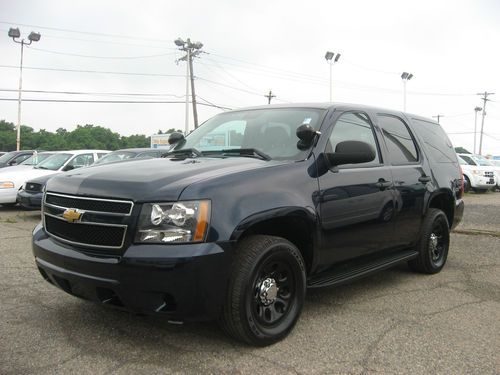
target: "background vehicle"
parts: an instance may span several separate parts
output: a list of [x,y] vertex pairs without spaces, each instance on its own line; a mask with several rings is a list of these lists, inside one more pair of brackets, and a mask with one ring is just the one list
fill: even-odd
[[23,150],[21,151],[14,151],[3,154],[5,155],[0,156],[0,168],[1,168],[18,165],[19,164],[31,156],[32,156],[35,151],[36,150]]
[[9,167],[0,171],[0,204],[4,205],[9,204],[15,204],[17,200],[17,194],[27,180],[35,177],[54,174],[60,171],[66,171],[90,165],[102,155],[110,152],[103,150],[74,150],[72,151],[58,151],[32,168],[27,168],[17,169],[11,172]]
[[494,188],[497,184],[497,178],[493,166],[485,159],[483,160],[471,154],[458,154],[459,160],[466,183],[467,191],[472,190],[479,193],[483,193],[490,189]]
[[435,121],[394,111],[355,105],[300,104],[269,106],[225,112],[209,120],[186,137],[179,133],[172,133],[169,140],[176,145],[164,158],[94,166],[84,170],[57,175],[47,182],[43,205],[43,222],[33,231],[33,253],[42,277],[68,293],[100,303],[143,313],[160,314],[172,320],[219,319],[224,330],[232,337],[253,345],[267,345],[282,339],[291,331],[300,315],[307,288],[338,285],[403,262],[418,272],[433,274],[444,268],[449,248],[449,231],[460,222],[463,212],[462,190],[463,182],[456,154],[444,131]]
[[94,165],[104,164],[112,162],[116,162],[128,160],[133,159],[141,159],[158,158],[168,150],[162,150],[147,148],[131,148],[129,149],[124,149],[113,151],[96,161]]

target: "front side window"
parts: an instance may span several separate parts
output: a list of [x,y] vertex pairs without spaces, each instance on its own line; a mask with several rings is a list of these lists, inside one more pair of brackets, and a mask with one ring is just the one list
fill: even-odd
[[91,165],[94,161],[94,157],[93,154],[81,154],[83,155],[78,155],[73,158],[68,164],[67,166],[72,167],[72,169],[75,169]]
[[379,115],[378,118],[379,125],[381,128],[385,139],[389,154],[389,158],[392,164],[395,165],[414,163],[418,161],[418,154],[416,146],[408,128],[402,120],[393,116],[383,115]]
[[[349,112],[340,116],[334,126],[326,147],[326,153],[334,153],[337,145],[341,142],[346,141],[360,141],[369,144],[375,150],[376,156],[373,161],[365,163],[356,164],[356,166],[362,167],[378,165],[382,162],[381,161],[375,136],[373,131],[373,127],[367,115],[363,113],[355,112]],[[348,167],[351,165],[346,165],[342,167]]]
[[465,155],[460,155],[460,159],[461,158],[469,165],[475,166],[479,165],[470,157]]
[[307,152],[297,149],[298,138],[295,132],[300,125],[307,124],[318,131],[324,110],[308,108],[274,108],[272,109],[258,109],[223,113],[209,120],[186,137],[186,141],[175,146],[174,151],[194,148],[202,153],[213,154],[218,151],[240,149],[255,149],[269,155],[272,159],[297,160]]

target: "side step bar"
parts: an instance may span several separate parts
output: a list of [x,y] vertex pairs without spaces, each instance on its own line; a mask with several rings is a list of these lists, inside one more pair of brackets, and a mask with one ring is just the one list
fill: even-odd
[[360,278],[364,277],[381,270],[389,268],[401,262],[407,261],[416,258],[418,254],[418,252],[414,250],[407,250],[394,253],[389,255],[385,255],[350,267],[342,266],[323,272],[308,279],[307,284],[307,288],[316,288],[328,286],[339,285]]

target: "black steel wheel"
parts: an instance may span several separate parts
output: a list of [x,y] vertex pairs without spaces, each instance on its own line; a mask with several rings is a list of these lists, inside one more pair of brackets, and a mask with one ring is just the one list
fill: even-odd
[[232,273],[227,294],[227,298],[221,319],[223,329],[230,335],[239,340],[253,345],[262,346],[271,344],[284,338],[292,329],[300,314],[305,296],[306,280],[304,262],[298,249],[291,243],[283,238],[260,235],[254,235],[243,239],[239,245],[232,268]]
[[449,224],[446,216],[443,211],[434,208],[430,208],[425,217],[422,225],[421,236],[417,246],[418,256],[416,259],[409,261],[409,265],[413,270],[424,273],[433,274],[439,272],[445,265],[449,249],[450,242],[449,229]]

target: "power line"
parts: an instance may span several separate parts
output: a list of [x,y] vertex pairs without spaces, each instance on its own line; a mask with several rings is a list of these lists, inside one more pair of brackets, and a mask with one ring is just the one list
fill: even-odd
[[42,49],[33,47],[29,47],[30,49],[43,52],[48,53],[59,55],[78,57],[86,58],[107,59],[134,59],[151,58],[169,56],[177,54],[176,52],[165,53],[161,54],[150,55],[134,56],[104,56],[88,55],[71,53]]
[[86,35],[101,36],[114,38],[131,39],[150,41],[157,42],[161,42],[170,43],[171,41],[161,39],[147,38],[143,37],[133,36],[118,34],[112,34],[95,32],[83,31],[62,28],[58,28],[45,26],[28,24],[7,22],[8,21],[0,21],[0,24],[4,24],[14,26],[19,26],[36,28],[40,29],[57,31],[62,32],[66,32]]
[[[108,74],[123,75],[142,76],[165,77],[180,77],[185,78],[185,75],[172,74],[150,73],[127,72],[107,71],[92,70],[74,69],[51,68],[43,67],[29,67],[23,66],[23,69],[35,70],[50,71],[68,72],[89,73]],[[4,68],[8,68],[19,69],[19,66],[9,65],[0,65],[0,67]]]
[[[164,96],[170,96],[178,98],[185,98],[185,95],[179,95],[164,93],[128,93],[106,92],[90,92],[68,91],[62,91],[40,90],[22,90],[23,93],[33,93],[56,94],[79,95],[93,95],[116,96],[155,96],[159,97]],[[18,89],[0,89],[0,92],[18,92]]]
[[[23,102],[43,102],[66,103],[82,103],[105,104],[185,104],[184,101],[153,101],[121,100],[77,100],[55,99],[23,99]],[[201,105],[210,107],[223,108],[223,107],[212,104],[204,103],[198,103]],[[0,98],[0,101],[17,101],[17,99],[9,98]]]

